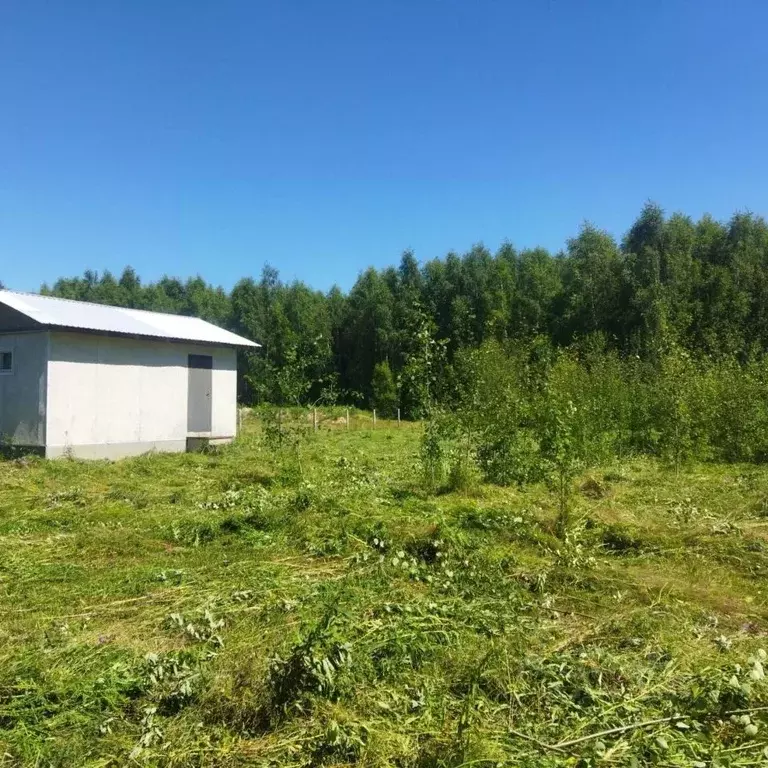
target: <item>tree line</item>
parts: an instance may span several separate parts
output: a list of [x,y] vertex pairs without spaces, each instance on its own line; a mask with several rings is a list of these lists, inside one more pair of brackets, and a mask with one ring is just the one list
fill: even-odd
[[450,388],[456,354],[492,342],[512,347],[541,338],[556,348],[588,346],[647,361],[659,360],[672,348],[719,359],[727,357],[746,362],[762,354],[768,343],[768,223],[752,213],[736,213],[727,223],[705,216],[697,221],[683,214],[665,215],[659,206],[648,202],[621,241],[588,223],[557,254],[541,248],[519,250],[507,242],[494,253],[480,244],[463,254],[454,253],[419,264],[412,252],[404,252],[398,266],[363,271],[347,294],[336,287],[323,293],[299,281],[283,282],[275,268],[266,265],[258,279],[244,277],[228,292],[198,277],[183,281],[170,277],[144,284],[130,266],[119,276],[88,271],[81,277],[61,278],[40,292],[79,300],[198,316],[262,343],[262,351],[241,355],[240,393],[243,401],[276,403],[338,401],[390,409],[400,405],[406,415],[419,416]]

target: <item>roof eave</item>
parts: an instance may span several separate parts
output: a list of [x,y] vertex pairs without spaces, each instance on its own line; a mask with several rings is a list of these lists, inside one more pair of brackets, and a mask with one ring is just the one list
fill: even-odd
[[113,331],[49,324],[41,324],[38,330],[45,330],[54,332],[75,333],[120,338],[128,338],[140,340],[146,340],[202,346],[250,349],[261,349],[262,345],[245,339],[235,342],[214,341],[174,337]]

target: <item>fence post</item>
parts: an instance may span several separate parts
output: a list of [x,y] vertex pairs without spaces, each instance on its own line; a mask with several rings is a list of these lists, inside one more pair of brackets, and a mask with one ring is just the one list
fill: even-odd
[[399,406],[397,409],[397,419],[398,427],[402,426],[401,425],[401,414]]
[[349,409],[346,409],[346,428],[348,432],[349,430],[350,425],[349,414]]
[[317,415],[317,409],[313,407],[313,430],[316,432],[318,428]]
[[373,409],[373,427],[375,430],[376,424],[376,409]]

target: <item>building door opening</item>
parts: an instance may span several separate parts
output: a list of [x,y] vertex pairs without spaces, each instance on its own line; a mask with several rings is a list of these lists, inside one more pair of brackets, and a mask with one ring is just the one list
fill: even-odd
[[212,376],[213,360],[212,356],[189,354],[188,359],[188,433],[210,433],[212,429]]

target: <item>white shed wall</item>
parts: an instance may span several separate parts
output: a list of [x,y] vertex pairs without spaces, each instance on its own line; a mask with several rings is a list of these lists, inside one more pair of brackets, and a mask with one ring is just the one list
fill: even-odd
[[9,440],[13,445],[40,447],[45,446],[46,380],[46,365],[48,350],[48,332],[22,332],[18,333],[0,333],[0,351],[10,351],[13,355],[13,373],[0,373],[0,439]]
[[188,354],[201,354],[213,356],[212,393],[212,438],[233,438],[236,433],[236,354],[235,349],[147,339],[134,339],[77,333],[51,332],[48,372],[47,456],[56,456],[70,452],[76,456],[113,458],[145,452],[149,450],[176,451],[186,450],[187,420]]

